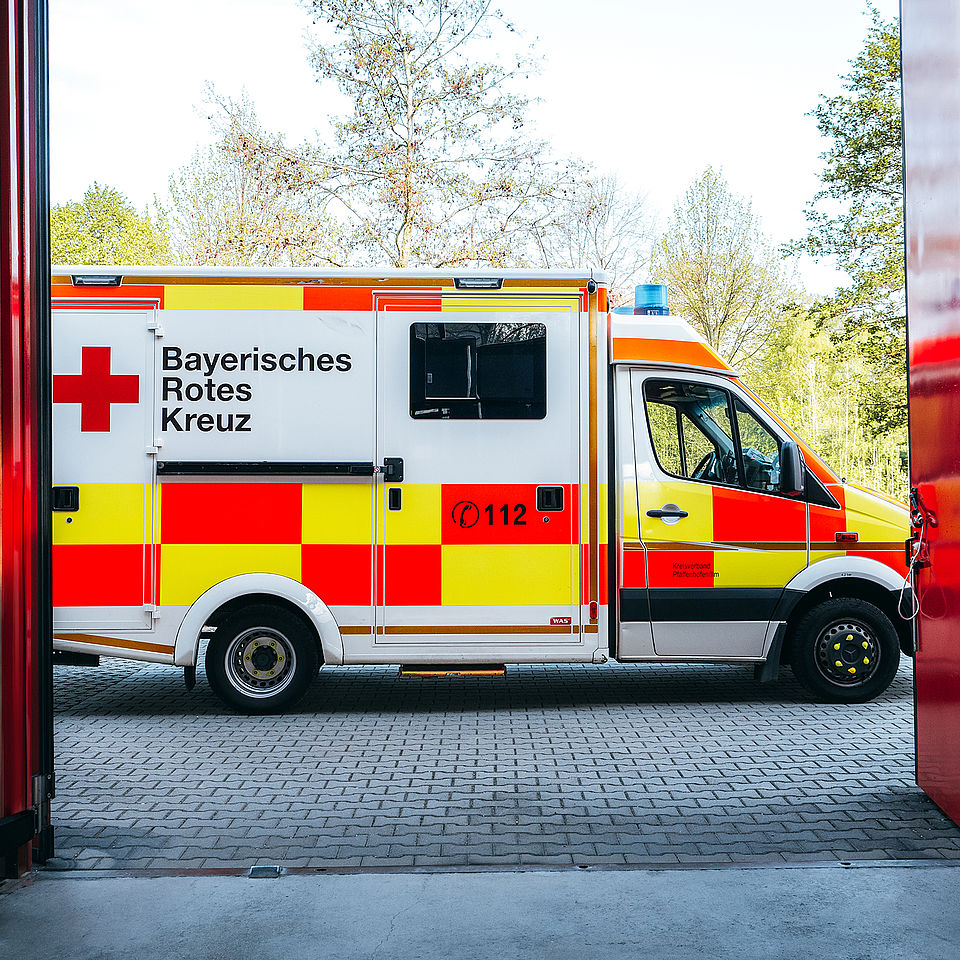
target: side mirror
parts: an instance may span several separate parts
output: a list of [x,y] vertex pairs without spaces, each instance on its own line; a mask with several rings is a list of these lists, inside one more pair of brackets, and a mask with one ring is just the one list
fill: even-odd
[[787,441],[782,444],[780,451],[780,492],[789,496],[800,496],[804,491],[804,465],[800,451],[796,443],[792,441]]

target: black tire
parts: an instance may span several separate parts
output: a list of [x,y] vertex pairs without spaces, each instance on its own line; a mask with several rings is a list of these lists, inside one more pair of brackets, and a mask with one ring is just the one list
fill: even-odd
[[836,703],[861,703],[874,699],[888,688],[897,673],[900,656],[899,642],[894,626],[881,610],[869,602],[854,598],[835,598],[820,603],[801,617],[793,627],[790,648],[790,664],[795,675],[804,687],[821,700]]
[[319,663],[318,645],[311,628],[293,612],[275,605],[259,603],[238,609],[219,624],[207,648],[204,663],[206,676],[215,693],[230,707],[248,714],[280,713],[300,700],[316,675]]

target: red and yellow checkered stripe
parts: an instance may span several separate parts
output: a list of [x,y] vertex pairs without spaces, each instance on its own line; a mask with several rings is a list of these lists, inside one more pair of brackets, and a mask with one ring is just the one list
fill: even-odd
[[[206,589],[229,577],[251,572],[274,573],[302,582],[330,605],[439,605],[570,604],[580,510],[576,486],[564,484],[564,511],[539,514],[536,509],[536,484],[462,485],[402,484],[404,510],[391,513],[375,559],[385,574],[373,596],[374,495],[379,499],[378,514],[385,518],[386,487],[360,483],[170,482],[157,487],[155,508],[149,484],[81,484],[79,512],[54,515],[54,602],[56,606],[133,606],[151,602],[177,606],[191,605]],[[455,504],[465,500],[493,507],[498,521],[500,504],[523,505],[527,523],[520,526],[481,522],[465,530],[453,520]],[[156,550],[149,547],[154,517],[158,533]]]

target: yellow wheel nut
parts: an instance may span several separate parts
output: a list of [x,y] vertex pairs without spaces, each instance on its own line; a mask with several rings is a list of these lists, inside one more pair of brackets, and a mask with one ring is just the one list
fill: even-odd
[[856,667],[852,667],[848,668],[848,673],[855,674],[857,673]]
[[853,636],[852,634],[848,634],[846,638],[846,641],[849,642],[853,640]]
[[834,662],[837,667],[842,667],[842,661],[838,660]]
[[840,645],[839,643],[835,643],[833,647],[834,650],[838,650],[840,649]]
[[863,658],[863,662],[865,665],[869,665],[870,661],[869,658],[865,657]]
[[861,645],[863,649],[868,649],[869,645],[867,641],[862,641]]

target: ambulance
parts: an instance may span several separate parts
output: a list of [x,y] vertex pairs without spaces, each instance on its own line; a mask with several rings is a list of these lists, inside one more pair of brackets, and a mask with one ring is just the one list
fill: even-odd
[[498,675],[507,664],[671,661],[752,664],[758,681],[773,680],[784,663],[819,700],[863,702],[885,691],[912,645],[904,547],[909,525],[904,506],[839,478],[752,392],[689,324],[669,314],[663,288],[641,286],[636,307],[609,313],[605,275],[596,271],[334,271],[64,266],[53,269],[53,533],[55,657],[76,664],[120,657],[181,667],[190,688],[201,656],[211,687],[229,707],[252,713],[281,711],[300,699],[322,666],[392,664],[406,675]]

